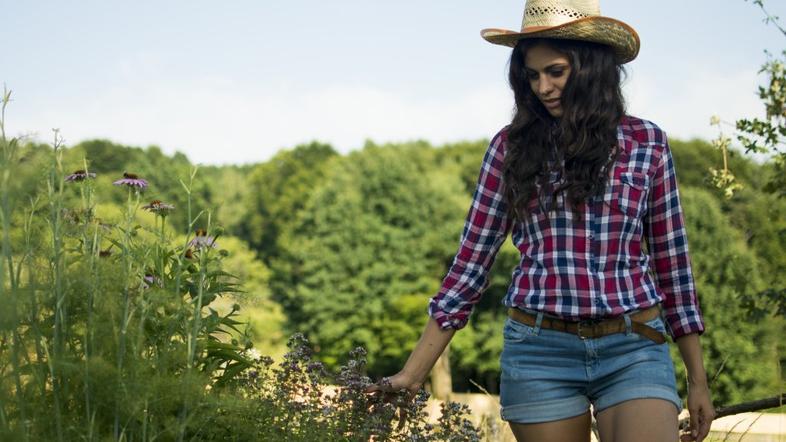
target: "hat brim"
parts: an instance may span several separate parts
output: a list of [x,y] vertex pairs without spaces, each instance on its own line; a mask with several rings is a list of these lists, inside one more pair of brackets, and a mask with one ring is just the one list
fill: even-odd
[[634,29],[625,23],[608,17],[594,16],[571,21],[557,26],[549,27],[542,26],[525,28],[521,31],[516,31],[492,28],[481,30],[481,36],[490,43],[514,47],[519,40],[527,38],[551,38],[589,41],[610,46],[614,49],[620,63],[626,63],[635,59],[638,54],[640,46],[640,38]]

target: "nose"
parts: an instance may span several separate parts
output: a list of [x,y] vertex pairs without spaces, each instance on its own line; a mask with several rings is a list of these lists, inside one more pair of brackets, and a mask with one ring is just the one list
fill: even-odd
[[551,91],[553,90],[554,86],[552,82],[548,78],[548,76],[543,75],[538,80],[538,92],[540,96],[544,97],[548,96]]

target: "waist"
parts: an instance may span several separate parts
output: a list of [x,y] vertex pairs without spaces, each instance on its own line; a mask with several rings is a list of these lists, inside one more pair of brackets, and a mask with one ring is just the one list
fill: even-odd
[[620,316],[597,319],[574,321],[567,321],[540,313],[533,313],[515,308],[509,308],[508,314],[512,319],[524,324],[538,328],[544,328],[568,333],[576,335],[582,339],[595,338],[617,333],[627,333],[634,332],[644,336],[659,344],[665,343],[665,338],[661,332],[645,324],[659,317],[661,313],[660,304],[651,307],[626,313]]
[[542,313],[547,316],[568,321],[596,320],[617,317],[662,304],[664,297],[656,286],[639,286],[632,289],[622,289],[618,291],[602,291],[597,288],[579,288],[539,290],[535,289],[520,289],[516,285],[511,285],[502,303],[507,307],[511,307],[534,314]]

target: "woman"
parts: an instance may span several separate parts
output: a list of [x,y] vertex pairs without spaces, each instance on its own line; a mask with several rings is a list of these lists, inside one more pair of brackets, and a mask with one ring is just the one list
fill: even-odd
[[620,85],[622,65],[637,57],[639,37],[627,24],[600,15],[597,0],[528,0],[521,32],[486,28],[481,35],[492,43],[513,46],[508,77],[516,100],[516,116],[492,140],[484,158],[477,187],[456,256],[439,292],[430,300],[428,325],[402,371],[369,388],[368,392],[418,389],[455,332],[465,326],[472,309],[489,283],[486,277],[498,250],[509,234],[522,255],[504,302],[510,311],[503,330],[504,345],[501,357],[500,411],[519,441],[589,441],[590,409],[594,410],[602,441],[675,441],[681,401],[677,394],[673,367],[663,335],[668,332],[677,343],[689,377],[690,432],[682,440],[704,440],[714,415],[702,360],[699,335],[705,330],[695,291],[672,156],[664,133],[654,123],[626,115]]

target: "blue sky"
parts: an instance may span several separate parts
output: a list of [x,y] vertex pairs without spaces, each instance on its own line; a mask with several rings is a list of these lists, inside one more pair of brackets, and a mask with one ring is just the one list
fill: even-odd
[[[485,27],[519,29],[524,1],[405,0],[263,1],[85,1],[75,2],[0,0],[4,18],[0,31],[0,80],[14,91],[14,100],[7,112],[6,129],[13,135],[25,135],[44,141],[51,139],[51,128],[58,127],[69,145],[96,136],[135,146],[159,145],[167,154],[179,150],[195,162],[213,164],[258,162],[269,159],[277,150],[313,140],[329,142],[342,153],[361,147],[367,138],[379,142],[425,139],[435,143],[492,137],[511,117],[512,97],[505,80],[509,49],[484,42],[478,32]],[[654,121],[674,138],[714,137],[718,131],[708,123],[714,113],[726,120],[763,113],[755,91],[764,78],[757,74],[767,49],[776,54],[786,47],[786,39],[772,26],[764,26],[759,8],[743,0],[601,0],[601,13],[630,23],[640,34],[642,45],[639,57],[628,65],[629,78],[624,86],[629,113]],[[764,0],[770,12],[786,18],[786,1]]]

